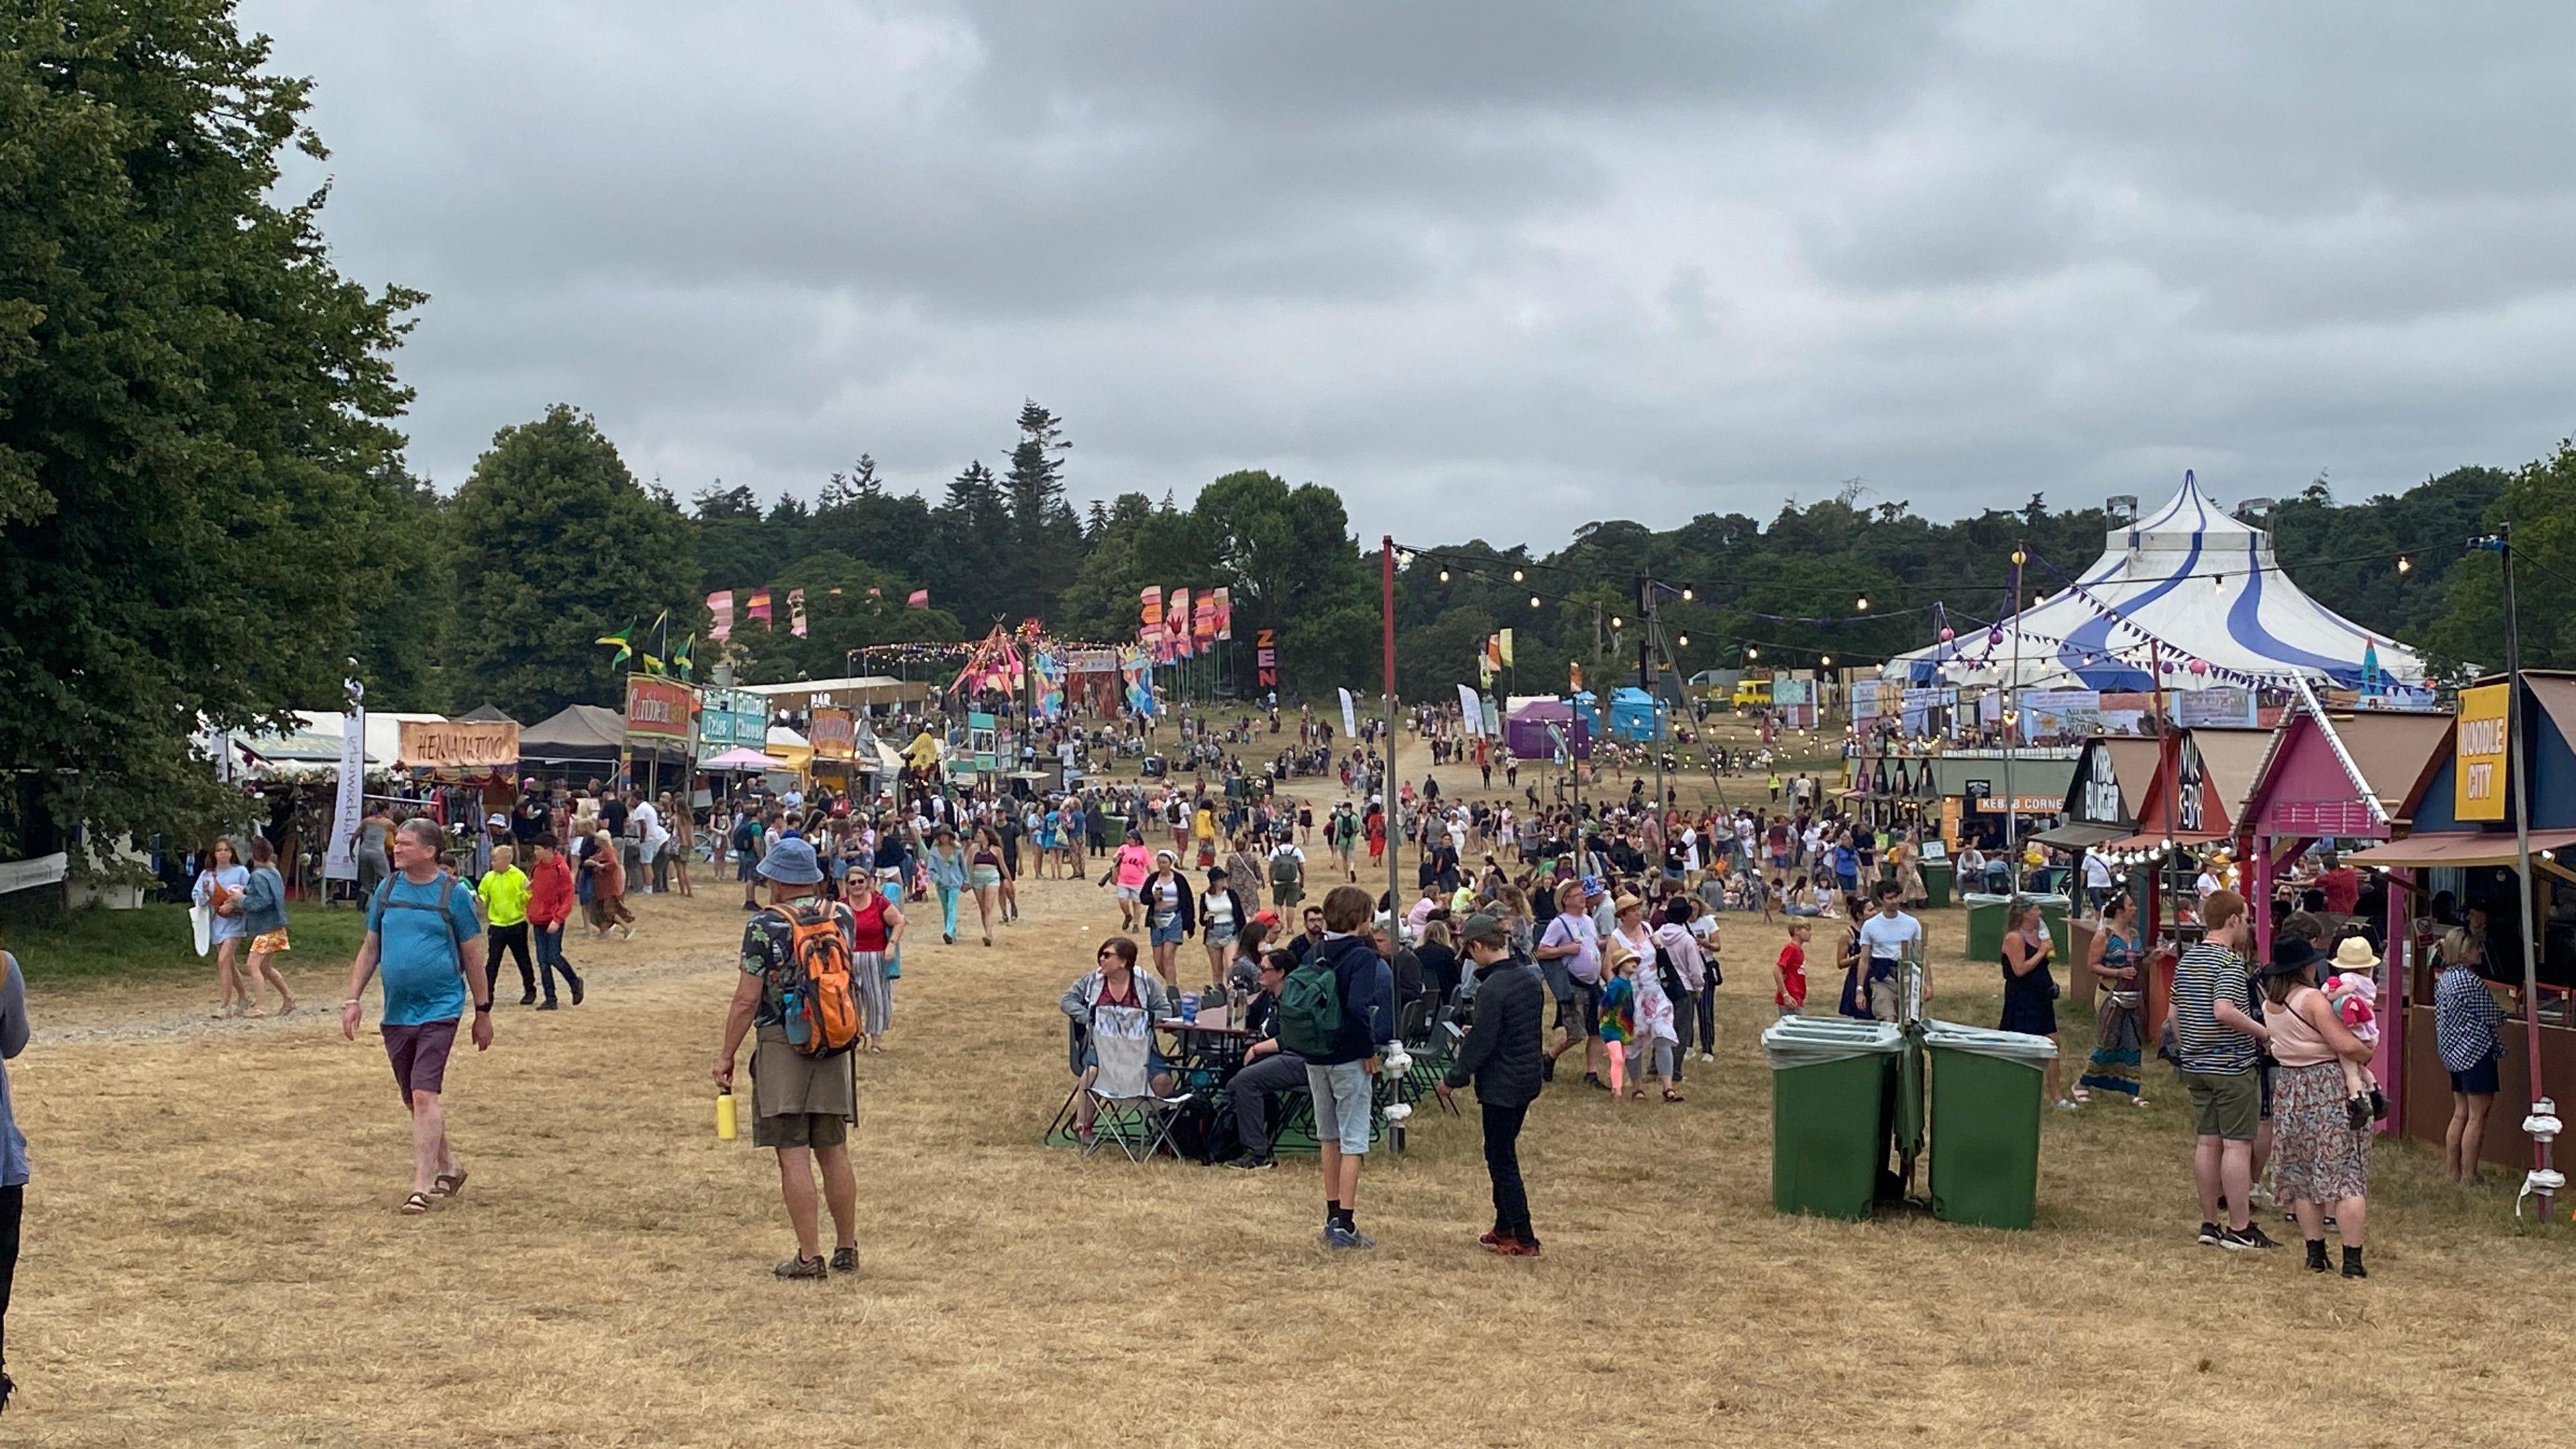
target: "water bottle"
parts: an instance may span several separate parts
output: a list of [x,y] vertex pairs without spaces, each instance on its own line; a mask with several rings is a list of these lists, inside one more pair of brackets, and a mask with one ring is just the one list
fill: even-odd
[[715,1106],[715,1124],[717,1138],[722,1141],[731,1141],[737,1139],[738,1131],[736,1104],[729,1087],[719,1091]]

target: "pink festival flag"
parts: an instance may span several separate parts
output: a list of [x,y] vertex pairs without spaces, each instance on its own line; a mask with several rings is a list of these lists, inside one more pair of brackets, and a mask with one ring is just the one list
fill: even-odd
[[1215,638],[1222,641],[1231,641],[1231,614],[1230,587],[1220,586],[1213,591],[1215,624]]
[[706,602],[714,622],[709,637],[716,642],[726,641],[731,631],[733,620],[734,596],[732,590],[719,590],[706,595]]
[[1189,590],[1184,587],[1170,590],[1165,614],[1167,638],[1171,641],[1173,658],[1188,658],[1194,653],[1191,629],[1191,607]]
[[927,609],[930,605],[930,597],[928,589],[924,588],[910,592],[905,604],[908,609]]
[[789,590],[788,599],[791,618],[791,633],[796,637],[807,637],[807,625],[804,590],[799,588]]

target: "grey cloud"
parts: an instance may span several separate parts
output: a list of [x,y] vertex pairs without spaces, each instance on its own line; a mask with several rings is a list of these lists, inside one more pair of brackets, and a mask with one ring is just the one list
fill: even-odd
[[434,293],[401,368],[416,388],[415,461],[451,486],[495,431],[563,398],[593,409],[639,471],[687,492],[713,478],[806,495],[861,450],[933,493],[971,457],[999,458],[1024,395],[1067,416],[1076,493],[1190,491],[1226,468],[1257,465],[1342,488],[1360,531],[1553,543],[1582,519],[1770,511],[1856,475],[1932,514],[2165,488],[2188,465],[2232,495],[2283,492],[2325,468],[2354,496],[2460,463],[2533,457],[2567,428],[2563,381],[2576,357],[2576,194],[2560,75],[2576,13],[2535,6],[2092,4],[1997,0],[1941,6],[1252,3],[741,8],[627,5],[369,7],[254,0],[244,18],[278,38],[280,65],[318,78],[316,125],[337,154],[292,182],[335,181],[325,227],[352,273]]

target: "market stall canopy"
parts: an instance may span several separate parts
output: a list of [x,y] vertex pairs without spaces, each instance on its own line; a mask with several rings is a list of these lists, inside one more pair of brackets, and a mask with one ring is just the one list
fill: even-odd
[[535,726],[525,727],[520,734],[520,758],[527,763],[555,765],[589,763],[614,765],[624,749],[625,719],[617,710],[575,703]]
[[2077,850],[2121,839],[2128,835],[2128,827],[2090,822],[2072,821],[2035,833],[2030,838],[2042,844],[2070,850]]
[[[230,767],[233,777],[254,780],[297,780],[335,777],[342,751],[344,715],[315,711],[294,711],[295,727],[279,732],[231,732],[227,738],[232,757]],[[211,756],[217,737],[210,732],[200,732],[199,743]],[[367,753],[364,761],[369,768],[380,768],[390,763],[389,758]]]
[[[2306,596],[2281,568],[2267,532],[2230,516],[2203,493],[2188,472],[2181,488],[2159,512],[2106,533],[2105,552],[2069,585],[2019,614],[1980,628],[1964,620],[1955,638],[1889,660],[1881,677],[1905,683],[2034,688],[2072,687],[2122,691],[2246,684],[2298,676],[2367,694],[2391,689],[2420,694],[2427,676],[2420,656],[2397,640],[2360,627]],[[2048,577],[2033,559],[2031,582]],[[2184,667],[2196,660],[2209,667],[2198,675]],[[2158,661],[2173,669],[2171,674],[2152,673]]]
[[[2346,863],[2393,867],[2482,866],[2513,864],[2517,854],[2517,842],[2512,831],[2453,831],[2414,835],[2345,854],[2340,858]],[[2532,852],[2565,850],[2576,843],[2576,829],[2531,830],[2528,841]]]
[[737,686],[741,692],[762,696],[773,710],[803,713],[818,706],[851,708],[927,701],[931,689],[927,682],[880,675],[797,681],[781,684]]
[[519,723],[515,718],[501,709],[495,704],[487,701],[483,706],[456,717],[460,720],[474,722],[505,722],[515,724]]
[[723,772],[763,771],[778,767],[780,759],[764,752],[738,747],[699,763],[699,768],[706,771]]

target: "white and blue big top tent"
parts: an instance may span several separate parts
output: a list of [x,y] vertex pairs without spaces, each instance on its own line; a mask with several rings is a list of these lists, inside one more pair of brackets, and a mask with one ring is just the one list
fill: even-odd
[[[1906,684],[2125,691],[2227,685],[2288,687],[2293,677],[2365,694],[2421,697],[2426,673],[2420,656],[2394,639],[2363,628],[2313,601],[2281,570],[2267,532],[2232,517],[2210,500],[2187,471],[2181,489],[2161,508],[2107,534],[2105,552],[2070,583],[2020,613],[1983,628],[1960,620],[1955,637],[1889,660],[1881,677]],[[2034,558],[2025,568],[2026,591],[2055,578]]]

